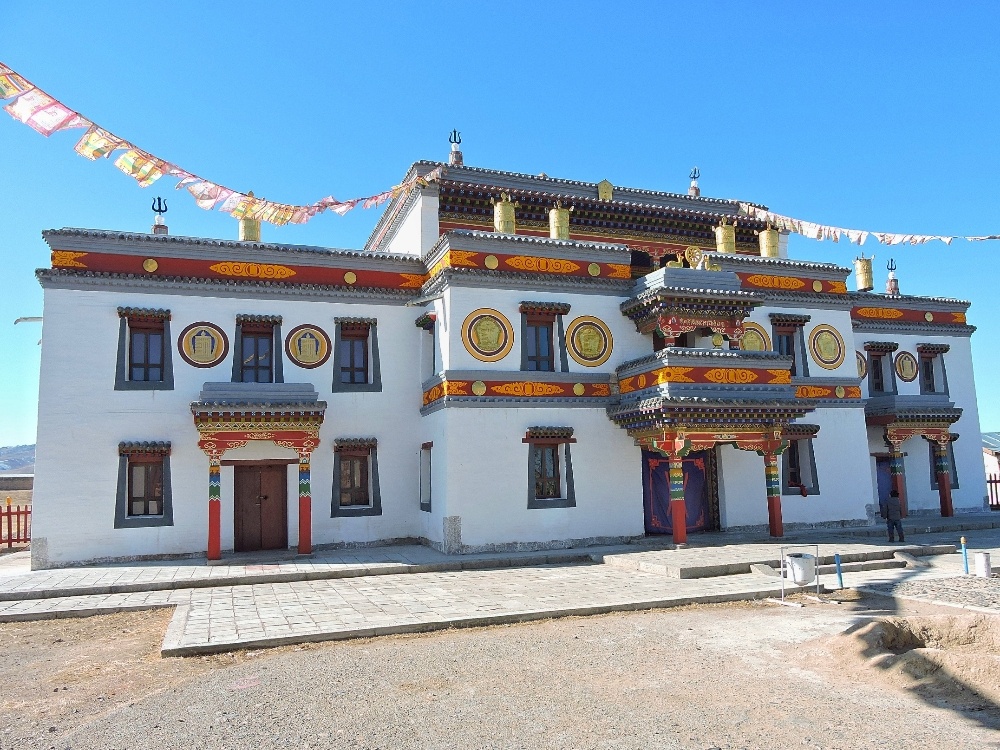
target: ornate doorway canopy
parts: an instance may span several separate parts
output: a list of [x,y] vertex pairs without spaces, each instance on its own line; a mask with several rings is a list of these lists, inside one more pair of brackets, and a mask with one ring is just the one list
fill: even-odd
[[191,404],[194,423],[199,435],[198,445],[209,458],[209,524],[208,559],[221,559],[221,458],[227,451],[245,446],[251,441],[264,440],[295,451],[299,457],[298,469],[299,477],[298,521],[299,527],[298,552],[305,555],[311,553],[311,492],[310,461],[311,453],[319,444],[319,430],[323,421],[327,404],[320,400],[310,384],[206,383],[199,400]]
[[[744,334],[744,321],[754,308],[764,302],[760,294],[739,290],[737,281],[734,288],[702,289],[666,285],[669,280],[664,274],[663,285],[657,285],[624,302],[621,307],[623,313],[634,322],[638,331],[645,334],[656,332],[670,345],[682,334],[702,328],[710,329],[714,333],[720,333],[737,342]],[[685,274],[684,282],[705,281],[701,276],[706,275],[721,286],[726,275],[715,272],[686,269],[664,269],[671,271],[672,275]]]

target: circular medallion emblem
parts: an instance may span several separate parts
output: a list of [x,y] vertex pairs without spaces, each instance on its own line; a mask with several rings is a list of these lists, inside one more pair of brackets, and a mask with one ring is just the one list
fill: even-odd
[[768,335],[766,331],[761,325],[751,322],[746,322],[744,325],[744,333],[739,342],[740,349],[746,351],[771,351],[771,343]]
[[595,263],[588,264],[588,271],[589,275],[594,276],[594,277],[599,276],[601,272],[601,268],[599,264]]
[[897,376],[902,380],[906,382],[911,382],[916,379],[918,372],[918,365],[915,357],[910,352],[899,352],[895,359],[895,368]]
[[493,270],[497,269],[499,265],[499,259],[494,255],[487,255],[484,260],[484,264],[488,269]]
[[472,384],[472,388],[473,394],[477,396],[484,396],[487,390],[486,384],[482,381],[477,380]]
[[823,291],[823,285],[821,281],[815,280],[812,285],[814,292],[819,293]]
[[856,357],[857,369],[859,378],[864,379],[867,374],[867,358],[860,351],[856,351]]
[[143,269],[149,273],[155,272],[158,268],[158,262],[152,258],[148,258],[144,260],[142,265]]
[[581,316],[571,322],[566,331],[567,350],[571,357],[578,363],[587,367],[594,367],[599,366],[606,362],[612,353],[613,345],[613,338],[609,328],[602,320],[591,316]]
[[930,312],[926,312],[924,316],[925,320],[928,322],[933,322],[934,320],[934,315]]
[[228,356],[229,344],[228,338],[221,328],[209,322],[197,322],[184,329],[178,337],[178,350],[184,360],[193,367],[208,368],[215,366]]
[[845,345],[842,337],[834,327],[826,324],[820,324],[815,327],[810,336],[810,349],[813,359],[822,367],[826,369],[835,369],[841,365],[845,358]]
[[297,366],[308,369],[316,368],[324,364],[328,359],[332,349],[330,340],[327,334],[317,326],[309,325],[300,325],[289,332],[285,340],[285,350],[288,357]]
[[510,351],[514,342],[514,333],[510,322],[498,311],[486,307],[471,312],[465,319],[462,326],[463,342],[470,354],[480,361],[491,362],[503,359]]

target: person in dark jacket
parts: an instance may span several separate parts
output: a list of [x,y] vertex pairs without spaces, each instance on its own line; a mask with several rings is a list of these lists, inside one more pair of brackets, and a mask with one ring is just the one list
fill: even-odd
[[903,529],[901,524],[902,512],[901,504],[897,490],[894,489],[890,491],[888,498],[880,499],[879,505],[882,518],[886,519],[889,542],[895,542],[895,532],[899,532],[898,533],[900,543],[905,541]]

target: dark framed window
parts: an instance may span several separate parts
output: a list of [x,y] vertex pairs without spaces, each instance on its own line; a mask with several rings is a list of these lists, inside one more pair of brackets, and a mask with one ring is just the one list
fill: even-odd
[[431,510],[432,484],[431,474],[432,470],[432,452],[433,442],[422,443],[420,455],[419,480],[419,504],[420,510],[429,512]]
[[919,363],[920,389],[922,393],[933,393],[936,391],[935,382],[935,366],[934,357],[926,356],[921,356]]
[[572,436],[572,428],[552,427],[533,427],[528,430],[522,442],[528,444],[528,509],[537,509],[575,507],[575,492],[570,445],[576,441]]
[[885,377],[884,373],[885,359],[884,355],[872,353],[869,359],[869,391],[872,393],[885,393]]
[[526,371],[536,371],[553,372],[555,361],[553,345],[553,337],[554,319],[548,319],[529,316],[526,321],[525,332],[525,353]]
[[[959,479],[956,466],[953,447],[954,443],[948,443],[947,452],[950,470],[950,485],[952,489],[959,489]],[[936,468],[935,444],[927,440],[929,449],[930,473],[930,482],[932,490],[939,490],[939,485]]]
[[793,327],[775,327],[773,331],[775,349],[779,354],[791,357],[793,361],[790,371],[790,375],[794,377],[797,373],[796,364],[796,348],[795,343],[797,335],[797,329]]
[[115,512],[114,528],[129,528],[173,525],[169,460],[170,444],[163,442],[144,442],[140,443],[124,442],[119,445],[118,487]]
[[820,493],[816,468],[814,448],[812,439],[789,439],[788,446],[782,455],[782,495],[815,495]]
[[330,517],[367,516],[382,514],[378,475],[377,444],[373,438],[355,438],[334,440],[333,498]]
[[128,502],[127,515],[134,516],[161,515],[163,511],[163,458],[158,456],[135,456],[130,458],[128,466]]
[[336,318],[333,365],[332,392],[380,392],[382,389],[378,348],[377,323],[376,319],[348,318]]
[[281,332],[281,316],[241,314],[237,316],[236,334],[235,338],[232,382],[257,383],[283,383]]
[[561,497],[561,484],[559,464],[559,444],[539,445],[534,450],[534,494],[536,499],[548,499]]
[[344,506],[369,506],[371,502],[369,484],[369,453],[362,454],[358,453],[342,453],[340,462],[339,483],[339,505]]
[[120,325],[115,384],[115,390],[173,390],[173,380],[169,325],[170,315],[169,310],[129,308],[119,308]]
[[241,358],[241,382],[269,383],[274,382],[274,335],[273,326],[256,326],[242,325],[240,342]]
[[369,327],[347,329],[342,331],[339,343],[340,350],[339,365],[340,383],[345,384],[367,384],[369,380]]

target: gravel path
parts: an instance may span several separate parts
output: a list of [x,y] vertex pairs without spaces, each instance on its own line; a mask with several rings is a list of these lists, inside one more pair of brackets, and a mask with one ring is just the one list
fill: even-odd
[[921,579],[869,585],[864,589],[889,595],[912,598],[934,603],[946,603],[972,609],[984,608],[996,611],[1000,609],[1000,576],[995,576],[989,579],[972,576],[966,576],[938,579]]
[[[80,679],[65,693],[65,676],[49,679],[44,670],[66,674],[64,664],[45,662],[37,647],[29,650],[4,637],[5,628],[70,628],[97,620],[128,618],[134,630],[145,616],[162,625],[164,613],[130,614],[88,620],[0,625],[0,643],[9,654],[0,676],[25,673],[20,659],[33,658],[36,670],[26,676],[44,687],[13,713],[9,695],[0,697],[2,714],[41,716],[0,730],[0,746],[84,750],[284,748],[581,748],[620,748],[872,750],[890,748],[992,748],[1000,738],[1000,710],[965,692],[943,700],[921,699],[919,689],[889,685],[868,663],[816,657],[835,635],[877,613],[851,611],[851,605],[808,605],[803,609],[754,604],[707,606],[325,644],[315,644],[205,659],[158,659],[153,636],[141,649],[116,635],[95,636],[92,627],[79,647],[89,649],[86,660],[68,647],[74,636],[65,630],[54,650],[73,664]],[[123,668],[129,676],[141,669],[147,681],[110,679]],[[891,613],[928,612],[926,605],[905,605]],[[102,694],[81,696],[96,680]]]

